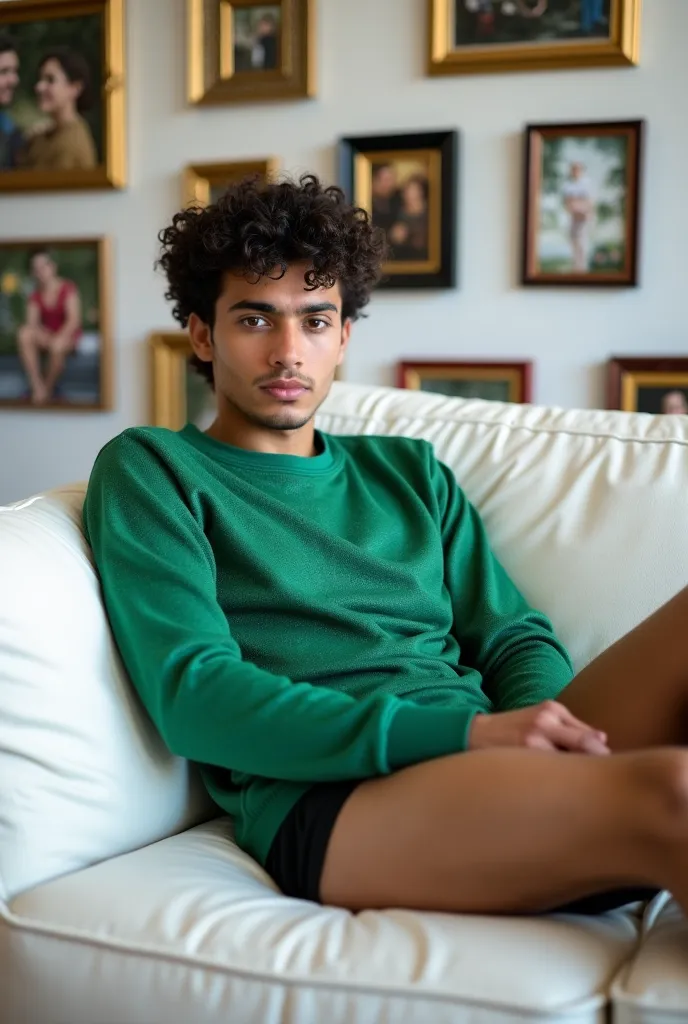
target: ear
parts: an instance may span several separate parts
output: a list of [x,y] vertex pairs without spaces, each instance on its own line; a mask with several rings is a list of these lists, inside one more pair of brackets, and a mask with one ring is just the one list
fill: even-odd
[[193,312],[188,320],[188,330],[192,348],[195,355],[203,362],[213,362],[213,352],[212,333],[209,325],[205,323]]
[[349,318],[343,321],[339,353],[336,365],[341,365],[350,340],[351,332],[353,324],[351,319]]

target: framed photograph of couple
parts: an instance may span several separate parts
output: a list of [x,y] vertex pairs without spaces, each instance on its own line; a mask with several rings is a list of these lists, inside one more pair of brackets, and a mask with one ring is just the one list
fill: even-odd
[[527,285],[637,286],[638,281],[639,233],[642,157],[644,125],[640,120],[619,122],[528,126],[525,140],[525,187],[522,284]]
[[608,408],[632,412],[666,415],[671,414],[688,415],[688,357],[666,356],[625,357],[619,356],[610,359],[607,370]]
[[229,185],[250,177],[266,180],[275,178],[279,171],[279,159],[272,157],[258,159],[216,163],[198,163],[187,166],[184,173],[184,204],[205,206],[216,202]]
[[458,170],[458,133],[454,130],[399,135],[348,137],[340,140],[340,176],[342,185],[350,200],[368,212],[374,226],[384,231],[388,247],[380,288],[449,288],[457,286],[457,248],[456,233]]
[[64,411],[111,409],[112,387],[109,260],[107,239],[103,238],[63,240],[32,240],[0,242],[0,408],[50,409]]
[[403,361],[397,364],[397,387],[431,392],[450,397],[502,402],[527,403],[532,400],[532,365],[531,361],[497,362],[456,361],[451,362],[431,361]]
[[124,0],[4,0],[0,5],[0,191],[121,188],[126,184],[124,49]]
[[557,69],[637,64],[639,60],[641,0],[427,0],[429,16],[429,75],[443,75]]
[[267,3],[254,0],[188,0],[188,98],[192,104],[209,104],[300,99],[315,96],[315,0],[273,0]]

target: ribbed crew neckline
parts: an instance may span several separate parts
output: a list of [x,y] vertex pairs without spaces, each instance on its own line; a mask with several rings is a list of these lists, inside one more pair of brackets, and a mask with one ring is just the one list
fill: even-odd
[[310,457],[258,452],[237,447],[210,437],[192,423],[187,423],[178,433],[185,440],[196,448],[217,461],[230,465],[272,472],[283,472],[304,475],[315,475],[330,471],[338,462],[338,454],[333,454],[327,436],[316,430],[314,436],[315,446],[320,451],[318,455]]

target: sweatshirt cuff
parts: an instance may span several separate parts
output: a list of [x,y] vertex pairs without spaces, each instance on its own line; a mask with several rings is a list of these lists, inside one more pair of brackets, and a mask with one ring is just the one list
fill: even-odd
[[478,710],[470,707],[451,707],[432,705],[420,705],[408,701],[402,703],[396,712],[389,728],[387,747],[387,758],[390,770],[395,770],[430,759],[464,751],[468,748],[469,729]]

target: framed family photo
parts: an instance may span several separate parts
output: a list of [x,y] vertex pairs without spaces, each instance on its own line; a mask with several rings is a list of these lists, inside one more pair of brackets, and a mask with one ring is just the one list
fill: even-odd
[[532,396],[532,364],[529,360],[510,363],[463,361],[446,362],[432,361],[401,361],[397,367],[397,387],[426,391],[452,397],[502,402],[529,403]]
[[528,126],[525,140],[525,183],[523,261],[523,285],[636,286],[638,282],[639,230],[643,128],[642,121]]
[[661,357],[631,357],[617,356],[609,360],[607,373],[608,397],[608,408],[626,411],[654,414],[688,414],[688,357],[665,356]]
[[228,186],[249,177],[254,177],[265,180],[275,178],[279,170],[279,161],[273,157],[231,162],[193,164],[186,168],[184,174],[184,201],[186,205],[196,205],[205,206],[217,201]]
[[269,4],[252,0],[187,0],[189,48],[188,59],[188,92],[190,103],[213,104],[306,98],[315,95],[315,0],[273,0]]
[[384,231],[388,246],[388,257],[383,266],[382,288],[450,288],[456,285],[456,232],[458,164],[458,133],[454,130],[437,132],[343,138],[340,143],[340,175],[342,184],[350,200],[370,214],[374,226]]
[[111,408],[112,386],[108,242],[103,238],[0,242],[0,408],[79,410],[106,410]]
[[639,59],[641,0],[427,0],[429,13],[429,74],[437,75],[503,72],[525,70],[544,70],[637,64]]
[[124,0],[2,0],[0,7],[0,191],[121,188],[126,184],[124,46]]

